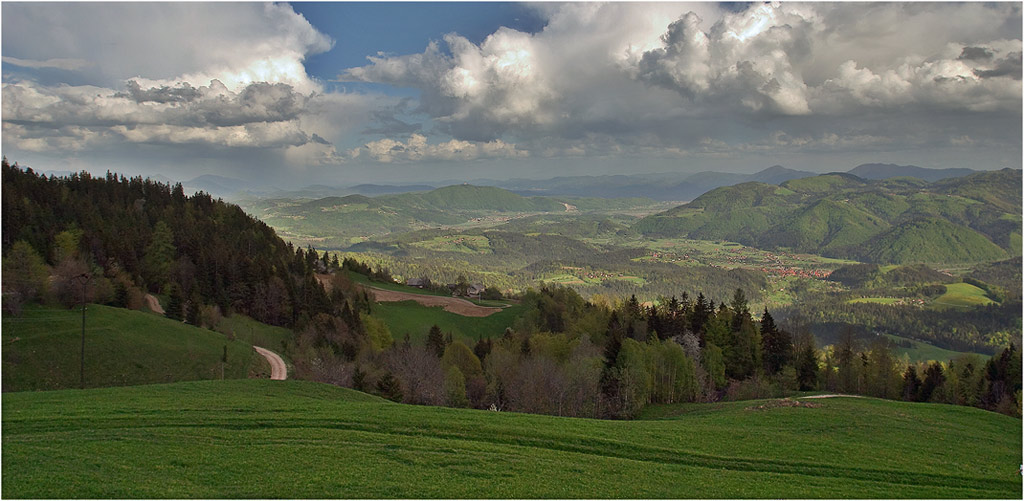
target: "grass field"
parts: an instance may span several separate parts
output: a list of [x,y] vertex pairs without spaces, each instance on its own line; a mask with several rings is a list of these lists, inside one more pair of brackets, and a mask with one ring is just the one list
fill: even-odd
[[371,287],[381,288],[381,289],[418,294],[440,296],[450,296],[450,293],[438,292],[426,289],[421,289],[391,282],[372,281],[367,276],[357,273],[349,271],[348,276],[352,282]]
[[[86,387],[132,385],[150,383],[219,378],[224,345],[228,350],[228,362],[223,375],[227,378],[246,378],[253,372],[269,372],[269,366],[263,358],[255,354],[249,344],[241,341],[229,341],[223,334],[186,325],[155,314],[90,304],[87,310],[85,356],[85,383]],[[44,390],[79,387],[81,337],[81,313],[79,309],[68,310],[57,307],[29,305],[18,318],[6,315],[2,317],[3,369],[3,391]]]
[[742,498],[1020,498],[1021,425],[1018,419],[966,407],[847,398],[815,400],[816,408],[786,407],[752,410],[758,402],[677,405],[661,409],[662,420],[607,421],[394,404],[345,389],[301,381],[237,380],[89,390],[6,394],[3,400],[2,496],[8,498]]
[[947,292],[933,301],[933,305],[939,307],[968,307],[981,306],[994,303],[986,294],[983,289],[967,283],[954,283],[945,285]]
[[882,297],[866,297],[862,298],[857,298],[851,299],[847,302],[852,304],[859,303],[869,303],[889,305],[903,304],[908,301],[904,298]]
[[384,302],[374,305],[374,315],[384,320],[396,341],[401,341],[407,332],[413,342],[420,343],[424,341],[431,326],[436,324],[446,333],[451,332],[454,338],[474,342],[479,338],[497,337],[502,335],[507,327],[511,327],[517,318],[522,315],[523,306],[513,305],[486,317],[467,317],[445,311],[440,307],[427,307],[412,301],[402,301],[400,302]]
[[272,350],[284,357],[283,351],[287,342],[292,339],[293,335],[292,331],[283,327],[273,326],[259,322],[247,316],[240,314],[234,314],[222,318],[217,327],[218,331],[232,333],[236,338],[252,345],[258,346]]
[[[896,346],[893,350],[896,356],[901,357],[906,354],[912,362],[923,362],[934,361],[947,362],[965,353],[940,348],[923,342],[908,339],[897,336],[885,334],[885,336],[895,341],[906,341],[912,344],[912,347],[908,348],[901,346]],[[991,355],[976,354],[984,359],[988,359]]]
[[[367,276],[358,273],[348,272],[348,276],[353,282],[372,287],[399,292],[426,295],[446,297],[451,297],[451,294],[447,292],[440,292],[427,289],[422,289],[401,284],[390,282],[371,281]],[[503,307],[512,303],[506,300],[484,300],[464,297],[463,299],[480,306],[491,307]]]

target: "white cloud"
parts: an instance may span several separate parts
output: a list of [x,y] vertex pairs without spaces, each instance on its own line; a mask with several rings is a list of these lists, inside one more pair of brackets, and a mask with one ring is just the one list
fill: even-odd
[[[194,154],[188,147],[199,145],[224,149],[293,149],[317,140],[322,143],[341,140],[367,120],[374,108],[395,101],[380,96],[328,93],[304,71],[304,57],[329,49],[333,42],[285,4],[187,4],[4,4],[4,62],[26,68],[55,68],[79,72],[75,80],[90,84],[52,84],[20,76],[4,76],[3,93],[4,148],[40,152],[84,151],[135,144],[181,145],[183,158]],[[25,33],[38,29],[44,21],[49,36],[24,38]]]
[[516,145],[497,140],[486,142],[473,142],[454,139],[449,141],[429,145],[426,137],[419,134],[413,134],[404,142],[388,138],[367,143],[361,147],[348,151],[349,158],[357,158],[365,156],[374,161],[385,163],[398,162],[472,160],[490,158],[513,158],[529,156],[529,152],[518,148]]
[[[727,144],[746,144],[782,126],[794,137],[806,136],[808,130],[860,137],[850,147],[863,142],[864,119],[902,123],[888,143],[897,148],[901,134],[911,144],[919,144],[912,129],[932,129],[935,113],[1011,113],[1018,123],[1021,105],[1019,4],[857,4],[812,3],[756,4],[738,12],[721,12],[715,5],[637,4],[549,4],[536,7],[546,14],[549,24],[535,35],[502,28],[476,45],[453,33],[443,38],[443,44],[431,43],[422,54],[372,57],[369,65],[344,71],[340,78],[415,87],[422,91],[422,109],[455,138],[482,141],[505,138],[539,154],[556,151],[597,153],[644,152],[660,146],[667,152],[702,148],[701,139],[723,133]],[[965,50],[979,58],[960,58]],[[1016,124],[1004,137],[1011,141]]]
[[217,78],[234,92],[254,82],[287,83],[303,93],[318,89],[318,85],[307,76],[302,64],[306,56],[329,50],[334,43],[286,4],[184,2],[180,3],[4,3],[3,18],[18,22],[5,22],[3,32],[4,55],[18,60],[53,61],[75,61],[74,68],[64,63],[64,69],[80,70],[80,77],[97,86],[116,87],[133,78],[145,87],[176,86],[180,81],[202,86]]

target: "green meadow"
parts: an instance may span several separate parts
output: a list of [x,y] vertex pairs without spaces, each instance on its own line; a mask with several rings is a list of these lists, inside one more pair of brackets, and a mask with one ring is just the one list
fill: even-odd
[[966,283],[954,283],[945,285],[947,292],[933,301],[933,305],[940,307],[966,307],[981,306],[994,303],[987,295],[984,290],[976,286]]
[[[223,373],[224,378],[245,378],[257,372],[269,373],[269,364],[252,350],[249,344],[239,340],[231,341],[220,333],[191,326],[150,313],[90,304],[86,314],[84,379],[86,387],[130,385],[202,379],[221,378],[221,360],[226,346],[228,360]],[[20,316],[3,315],[2,319],[3,367],[3,391],[46,390],[78,387],[80,382],[82,321],[81,310],[47,306],[28,305]]]
[[[912,345],[908,347],[898,345],[893,348],[894,354],[899,357],[906,355],[911,362],[925,362],[934,361],[947,362],[964,354],[964,352],[959,352],[945,349],[923,342],[892,335],[884,334],[887,337],[895,341],[900,341]],[[976,354],[984,360],[990,357],[988,355],[980,354]]]
[[779,400],[663,406],[652,412],[658,420],[609,421],[396,404],[347,389],[300,381],[237,380],[194,382],[104,389],[9,393],[3,399],[2,495],[6,498],[816,498],[1020,498],[1021,420],[973,408],[852,398],[805,400],[814,407],[793,407]]

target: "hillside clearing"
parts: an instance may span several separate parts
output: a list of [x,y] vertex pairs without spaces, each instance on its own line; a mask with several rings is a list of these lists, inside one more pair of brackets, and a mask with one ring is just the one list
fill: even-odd
[[428,307],[442,306],[444,310],[458,315],[470,317],[486,317],[503,310],[498,307],[485,307],[474,304],[464,299],[452,297],[417,294],[370,287],[377,302],[390,302],[413,301]]

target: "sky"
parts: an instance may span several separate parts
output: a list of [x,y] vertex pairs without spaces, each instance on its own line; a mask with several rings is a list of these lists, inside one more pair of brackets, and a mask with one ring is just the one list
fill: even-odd
[[862,163],[881,162],[936,168],[1020,168],[1022,160],[1021,3],[427,3],[2,3],[2,151],[8,159],[39,170],[160,175],[182,182],[205,173],[240,179],[256,187],[297,188],[314,184],[400,183],[711,170],[750,173],[775,165],[818,172],[844,171]]

